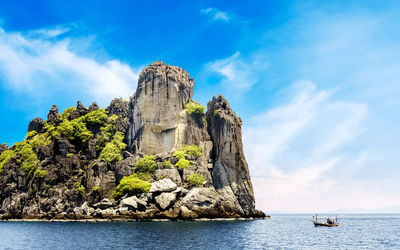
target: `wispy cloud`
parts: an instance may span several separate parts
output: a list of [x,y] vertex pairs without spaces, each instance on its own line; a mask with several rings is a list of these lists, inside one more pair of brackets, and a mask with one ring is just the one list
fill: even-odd
[[[246,153],[254,180],[254,184],[257,201],[260,208],[270,210],[290,210],[300,212],[310,212],[310,206],[319,211],[333,210],[330,204],[319,202],[327,197],[334,197],[336,208],[368,203],[367,196],[373,195],[374,191],[364,185],[357,187],[354,183],[362,183],[363,179],[353,178],[354,169],[360,170],[367,159],[365,152],[357,153],[347,149],[364,131],[363,122],[367,115],[368,105],[363,103],[337,101],[334,97],[335,91],[318,90],[315,84],[308,81],[295,82],[287,91],[287,100],[275,108],[252,118],[244,130],[244,142]],[[368,190],[370,192],[361,200],[346,204],[350,199],[345,193],[361,193]],[[351,176],[351,184],[347,183]],[[375,201],[383,202],[383,198]],[[339,185],[341,192],[336,190]]]
[[210,16],[212,20],[217,21],[221,21],[226,22],[232,19],[232,15],[227,12],[222,11],[216,8],[205,8],[207,9],[202,9],[201,12],[202,14]]
[[54,27],[56,28],[43,29],[26,32],[10,32],[0,29],[0,64],[1,80],[6,88],[39,98],[44,92],[49,91],[53,88],[63,89],[73,91],[83,91],[90,95],[102,105],[106,105],[113,97],[127,97],[132,94],[136,87],[138,75],[138,70],[132,68],[128,65],[116,60],[111,60],[103,62],[99,62],[92,58],[82,56],[75,53],[70,49],[71,39],[73,38],[53,39],[68,31],[69,27]]
[[235,91],[240,90],[240,95],[251,89],[253,85],[257,83],[261,79],[262,75],[261,73],[269,66],[263,58],[250,56],[246,57],[241,55],[239,51],[226,58],[218,59],[208,63],[204,67],[205,75],[212,73],[216,73],[223,77],[219,84],[225,85],[227,88]]

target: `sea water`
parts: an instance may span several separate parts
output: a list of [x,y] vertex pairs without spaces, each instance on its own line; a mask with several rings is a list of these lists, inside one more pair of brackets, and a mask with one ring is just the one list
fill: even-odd
[[400,249],[400,214],[375,214],[373,215],[339,215],[340,227],[314,227],[311,220],[313,215],[272,215],[271,219],[248,221],[204,221],[150,222],[14,222],[0,222],[0,249],[7,249]]

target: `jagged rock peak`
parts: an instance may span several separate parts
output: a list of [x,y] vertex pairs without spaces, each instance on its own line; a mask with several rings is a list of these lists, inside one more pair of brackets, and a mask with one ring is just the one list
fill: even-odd
[[78,100],[77,103],[77,107],[78,111],[80,109],[85,109],[85,108],[80,100]]
[[214,96],[212,100],[208,103],[207,121],[210,125],[208,129],[213,142],[214,159],[213,178],[215,188],[219,189],[223,189],[226,194],[233,192],[237,199],[245,215],[258,214],[260,212],[255,209],[255,201],[248,166],[243,151],[241,125],[241,120],[231,109],[227,100],[221,94],[217,97]]
[[10,148],[6,145],[8,144],[2,143],[4,144],[0,144],[0,154],[4,151]]
[[95,102],[93,102],[89,107],[89,111],[91,112],[99,109],[99,107],[97,103]]
[[111,115],[115,115],[114,114],[122,117],[126,117],[128,116],[129,104],[127,101],[121,98],[116,98],[112,100],[110,104],[106,109],[106,111],[110,112]]
[[50,109],[48,114],[47,119],[50,122],[52,122],[58,118],[58,108],[56,104],[53,104],[52,108]]
[[43,119],[41,118],[37,117],[35,118],[29,123],[28,128],[28,132],[34,131],[39,132],[41,131],[44,125]]

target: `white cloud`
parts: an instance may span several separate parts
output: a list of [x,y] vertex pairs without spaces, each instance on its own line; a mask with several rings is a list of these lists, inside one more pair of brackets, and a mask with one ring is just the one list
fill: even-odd
[[243,57],[239,51],[230,56],[226,58],[220,59],[215,60],[206,64],[204,68],[207,73],[209,74],[213,72],[218,74],[222,76],[223,78],[220,83],[224,85],[229,89],[234,90],[239,90],[243,93],[250,90],[254,84],[256,84],[260,79],[261,74],[268,66],[266,62],[262,58],[249,56],[250,57]]
[[127,97],[133,93],[136,87],[138,75],[138,71],[116,60],[107,61],[103,63],[90,58],[81,56],[74,53],[69,47],[71,40],[67,39],[58,40],[54,38],[68,31],[68,28],[62,27],[36,30],[25,33],[17,32],[10,33],[0,29],[0,70],[3,83],[7,88],[33,96],[40,98],[40,94],[53,88],[57,88],[74,91],[83,91],[89,95],[100,104],[105,105],[113,98],[118,97]]
[[217,21],[222,21],[226,22],[232,19],[232,16],[226,12],[220,11],[219,9],[215,8],[207,8],[201,10],[201,13],[205,15],[209,15],[212,19],[212,20]]
[[[400,203],[399,197],[396,200],[396,192],[387,192],[388,180],[374,180],[375,185],[371,185],[371,179],[359,176],[369,158],[369,153],[366,147],[361,151],[355,151],[350,148],[357,144],[359,137],[365,130],[364,122],[368,114],[368,104],[362,103],[335,101],[335,91],[318,90],[315,84],[305,81],[301,81],[294,84],[289,88],[288,100],[281,105],[273,109],[252,118],[243,132],[245,151],[249,164],[254,186],[257,206],[267,211],[292,211],[299,212],[328,211],[345,207],[360,207],[371,208]],[[391,189],[396,190],[399,184],[392,183]]]

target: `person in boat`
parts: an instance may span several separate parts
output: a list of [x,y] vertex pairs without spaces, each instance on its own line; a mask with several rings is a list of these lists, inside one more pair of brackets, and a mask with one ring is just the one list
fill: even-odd
[[330,224],[334,224],[334,221],[332,219],[328,218],[327,217],[327,222],[325,223]]

